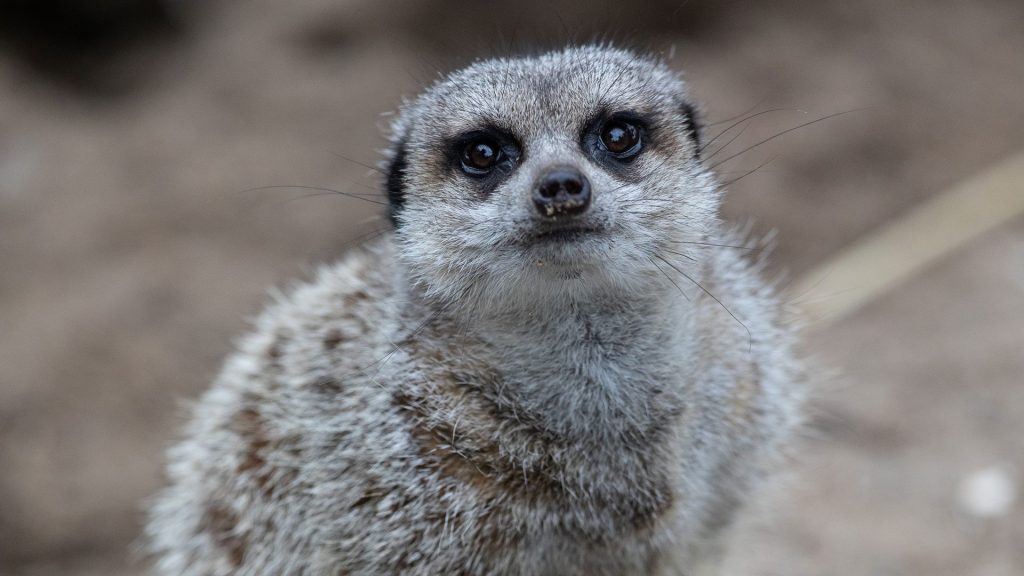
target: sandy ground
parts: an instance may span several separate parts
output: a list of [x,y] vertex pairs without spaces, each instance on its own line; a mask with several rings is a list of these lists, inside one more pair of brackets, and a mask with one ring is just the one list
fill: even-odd
[[[162,454],[182,420],[181,402],[201,392],[272,287],[339,255],[348,243],[383,226],[377,205],[286,190],[241,192],[252,187],[289,184],[357,189],[379,185],[373,172],[386,113],[440,71],[486,54],[593,38],[595,30],[665,54],[685,75],[711,122],[753,110],[783,109],[759,117],[715,158],[721,160],[783,130],[837,112],[849,113],[795,131],[726,162],[718,169],[726,181],[770,160],[762,169],[732,185],[726,214],[734,221],[754,220],[757,231],[779,230],[773,268],[797,277],[865,233],[1024,146],[1024,4],[1017,1],[905,2],[653,2],[640,9],[615,3],[530,3],[484,11],[478,4],[403,1],[384,7],[366,1],[222,2],[181,4],[180,31],[145,49],[127,52],[102,67],[102,89],[43,74],[14,51],[0,49],[0,574],[137,574],[143,567],[129,557],[145,499],[161,485]],[[807,348],[824,366],[810,433],[791,488],[740,530],[734,573],[775,575],[1024,575],[1024,223],[1018,220],[975,241],[860,311],[809,334]],[[964,479],[991,466],[1003,471],[1019,491],[1016,503],[992,518],[972,517],[957,501]]]

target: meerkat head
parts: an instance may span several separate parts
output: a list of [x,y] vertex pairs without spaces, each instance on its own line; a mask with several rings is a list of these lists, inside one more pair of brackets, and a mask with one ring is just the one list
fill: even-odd
[[393,126],[386,184],[399,255],[412,282],[429,295],[448,301],[485,302],[491,306],[524,304],[528,306],[611,293],[650,293],[653,286],[663,286],[670,270],[696,272],[700,241],[717,225],[718,192],[700,161],[700,137],[694,112],[681,81],[662,63],[621,50],[593,46],[567,49],[535,57],[481,61],[444,78],[403,108]]

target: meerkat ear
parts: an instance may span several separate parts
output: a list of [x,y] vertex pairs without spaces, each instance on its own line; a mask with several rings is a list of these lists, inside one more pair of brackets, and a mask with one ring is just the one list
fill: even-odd
[[681,107],[684,118],[685,128],[689,136],[694,143],[698,158],[700,156],[702,137],[702,129],[699,116],[695,106],[688,102],[684,102]]
[[387,194],[389,216],[393,225],[396,229],[401,225],[398,216],[405,203],[406,191],[406,180],[405,175],[407,168],[407,146],[405,136],[395,142],[392,146],[389,160],[386,166],[386,177],[385,186]]

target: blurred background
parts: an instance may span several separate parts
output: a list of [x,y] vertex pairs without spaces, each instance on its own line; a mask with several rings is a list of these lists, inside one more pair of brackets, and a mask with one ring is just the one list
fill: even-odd
[[[380,185],[375,172],[388,112],[442,72],[480,57],[604,38],[662,55],[688,80],[714,135],[741,121],[716,141],[721,179],[731,181],[726,216],[759,232],[779,231],[771,270],[810,284],[841,250],[911,213],[938,195],[1024,149],[1024,3],[1019,0],[930,1],[838,0],[755,2],[699,0],[506,2],[326,0],[7,0],[0,8],[0,575],[138,575],[145,567],[133,554],[145,499],[161,486],[163,454],[183,420],[185,402],[201,393],[272,287],[285,284],[384,226],[379,205],[301,190],[257,187],[295,185],[360,191]],[[740,530],[733,573],[786,576],[844,575],[1021,576],[1024,568],[1024,220],[1016,217],[959,247],[839,319],[811,327],[806,348],[822,364],[808,444],[794,470],[794,485]],[[811,124],[744,151],[775,134],[838,112],[848,113]],[[796,303],[830,298],[813,290],[791,296]]]

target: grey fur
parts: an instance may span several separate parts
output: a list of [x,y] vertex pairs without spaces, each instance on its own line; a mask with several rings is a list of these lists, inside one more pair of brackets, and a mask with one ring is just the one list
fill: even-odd
[[[527,58],[481,61],[440,81],[403,108],[392,129],[392,159],[402,146],[404,200],[395,213],[398,231],[351,253],[271,305],[196,407],[184,439],[170,451],[170,484],[153,505],[147,531],[157,573],[167,575],[278,574],[695,574],[715,567],[721,533],[757,482],[769,472],[799,421],[803,376],[779,302],[741,250],[721,246],[742,243],[718,221],[720,193],[687,131],[685,86],[663,64],[625,51],[590,45]],[[531,243],[530,190],[541,172],[555,164],[578,167],[593,183],[594,199],[586,218],[604,233],[557,245]],[[523,157],[514,171],[486,196],[444,159],[443,141],[485,123],[504,128],[523,144]],[[651,142],[625,176],[589,159],[580,146],[581,129],[600,111],[638,111],[652,118]]]

